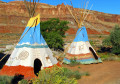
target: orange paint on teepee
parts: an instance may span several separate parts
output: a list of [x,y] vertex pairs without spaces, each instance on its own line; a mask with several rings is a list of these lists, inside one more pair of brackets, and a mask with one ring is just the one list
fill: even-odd
[[53,65],[54,66],[44,67],[44,69],[49,68],[51,68],[55,66],[56,64],[58,67],[62,67],[61,66],[59,63],[58,61],[58,63]]
[[[0,72],[0,75],[4,75],[13,76],[17,74],[24,75],[24,78],[27,79],[36,78],[37,77],[34,73],[34,68],[32,67],[24,66],[18,65],[20,66],[8,66],[4,65],[4,66]],[[58,65],[56,66],[60,67],[62,66],[58,63],[56,64],[53,65],[53,66],[45,67],[44,68],[44,69],[49,68],[55,67],[54,66],[54,65]]]
[[0,75],[5,75],[14,76],[15,74],[19,74],[24,75],[25,80],[26,79],[30,79],[36,77],[34,73],[34,69],[31,67],[27,67],[19,65],[20,66],[7,66],[5,65],[0,72]]

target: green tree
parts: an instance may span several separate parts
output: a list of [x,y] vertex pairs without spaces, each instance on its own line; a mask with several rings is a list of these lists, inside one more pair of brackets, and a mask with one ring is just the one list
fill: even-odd
[[110,38],[111,39],[109,35],[107,38],[103,39],[102,44],[106,47],[111,47],[112,46],[111,42]]
[[41,22],[41,32],[49,47],[54,49],[55,50],[61,49],[59,50],[63,49],[63,46],[64,42],[62,38],[65,37],[65,30],[66,32],[69,27],[67,26],[68,22],[69,21],[62,21],[57,18],[53,18],[47,21]]
[[118,55],[119,53],[120,55],[120,28],[117,24],[112,32],[111,32],[109,37],[104,40],[103,39],[103,44],[109,46],[113,47],[112,48],[112,51],[113,53]]

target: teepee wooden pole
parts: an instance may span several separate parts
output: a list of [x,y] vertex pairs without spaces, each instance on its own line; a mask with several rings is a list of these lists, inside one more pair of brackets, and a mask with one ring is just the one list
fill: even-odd
[[[37,6],[36,0],[33,0],[33,2],[30,0],[30,2],[29,2],[25,0],[24,1],[24,3],[27,10],[29,14],[29,17],[33,17],[35,13],[35,10]],[[37,1],[39,2],[40,0]]]
[[83,21],[84,22],[88,15],[90,11],[93,6],[93,3],[86,15]]
[[84,2],[84,4],[81,11],[82,12],[80,17],[81,17],[80,21],[79,22],[79,28],[80,28],[83,22],[83,15],[84,11],[85,7],[84,9],[86,0]]
[[30,10],[28,4],[29,3],[25,0],[24,1],[24,3],[27,10],[29,14],[29,18],[30,16]]
[[[81,16],[81,12],[82,14],[81,9],[79,9],[79,23],[80,25]],[[84,0],[81,0],[81,7],[80,8],[82,8],[82,1]],[[78,27],[79,27],[79,26],[78,25]]]
[[86,6],[84,11],[83,18],[85,17],[88,5],[90,0],[88,2],[87,0]]
[[[77,14],[75,13],[75,8],[73,8],[73,12],[74,12],[73,14],[75,17],[77,23],[79,24],[78,17],[77,19]],[[72,1],[70,0],[72,7],[73,7]]]
[[66,5],[70,13],[76,22],[78,23],[75,17],[72,12],[68,6],[69,5]]

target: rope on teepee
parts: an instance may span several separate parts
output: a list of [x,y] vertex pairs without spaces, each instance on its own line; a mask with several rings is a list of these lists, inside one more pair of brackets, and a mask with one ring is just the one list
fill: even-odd
[[0,62],[9,54],[8,52],[7,54],[3,56],[0,60]]
[[13,48],[9,49],[9,52],[3,56],[0,60],[0,63],[10,52],[10,50],[13,50],[15,48]]

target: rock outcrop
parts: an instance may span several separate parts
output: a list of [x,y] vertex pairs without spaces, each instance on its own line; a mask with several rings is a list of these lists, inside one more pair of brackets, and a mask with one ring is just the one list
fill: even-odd
[[[27,24],[28,19],[29,21],[29,16],[24,4],[22,1],[13,1],[8,3],[2,2],[0,2],[0,33],[22,33],[24,29]],[[120,24],[120,15],[108,14],[100,12],[94,11],[90,11],[87,18],[84,23],[87,29],[89,35],[90,34],[108,34],[115,25],[116,24]],[[66,6],[63,4],[55,6],[42,3],[37,3],[38,5],[36,9],[36,11],[35,15],[37,15],[39,12],[41,15],[41,21],[44,21],[49,19],[50,18],[60,18],[62,20],[66,20],[70,22],[69,25],[70,29],[65,33],[71,34],[75,34],[77,30],[77,26],[74,20],[70,14]],[[82,9],[79,9],[75,8],[76,12],[80,11]]]

